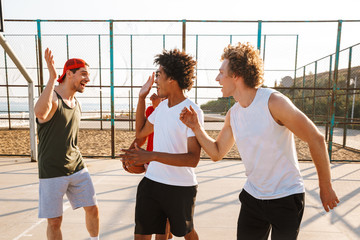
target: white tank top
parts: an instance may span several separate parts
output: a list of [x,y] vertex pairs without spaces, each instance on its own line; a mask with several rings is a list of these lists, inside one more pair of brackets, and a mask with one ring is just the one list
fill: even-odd
[[259,88],[253,101],[248,107],[243,108],[237,101],[230,110],[230,123],[237,146],[246,170],[247,180],[244,186],[245,190],[254,197],[258,199],[273,199],[285,197],[297,193],[302,193],[305,191],[302,177],[300,173],[296,151],[293,133],[285,127],[278,124],[273,118],[269,110],[268,103],[271,94],[278,91],[266,88]]

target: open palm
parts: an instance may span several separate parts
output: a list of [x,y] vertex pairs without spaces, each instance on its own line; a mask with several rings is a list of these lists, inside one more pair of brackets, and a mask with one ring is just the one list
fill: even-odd
[[47,65],[49,71],[50,79],[56,79],[57,75],[56,70],[54,63],[53,56],[51,50],[50,51],[48,47],[45,51],[45,58]]
[[146,83],[144,84],[140,90],[139,95],[139,97],[145,98],[149,93],[154,82],[154,78],[155,74],[153,73],[148,79]]

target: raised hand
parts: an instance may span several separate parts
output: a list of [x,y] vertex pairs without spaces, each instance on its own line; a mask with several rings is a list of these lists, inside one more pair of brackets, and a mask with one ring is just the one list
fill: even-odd
[[55,80],[57,78],[57,74],[56,69],[54,63],[53,56],[51,50],[50,51],[48,47],[45,51],[45,56],[44,56],[46,61],[49,72],[49,80]]
[[155,77],[155,73],[153,72],[151,76],[149,77],[147,81],[142,87],[140,90],[139,95],[140,98],[146,98],[146,97],[149,93],[154,82]]
[[186,108],[188,107],[184,107],[184,108],[180,114],[180,120],[188,127],[194,130],[195,128],[200,127],[200,125],[196,111],[193,109],[191,105],[190,104],[190,109]]

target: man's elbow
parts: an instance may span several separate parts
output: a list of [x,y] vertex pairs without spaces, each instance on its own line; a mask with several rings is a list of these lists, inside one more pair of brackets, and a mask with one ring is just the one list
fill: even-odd
[[324,135],[323,136],[320,132],[316,134],[314,134],[308,139],[310,140],[306,141],[311,152],[312,151],[316,149],[322,149],[326,148],[326,141]]
[[199,161],[195,162],[191,162],[189,165],[189,167],[194,168],[196,168],[198,165]]
[[37,118],[41,120],[45,120],[49,115],[51,111],[52,110],[51,105],[46,106],[42,106],[39,104],[38,106],[38,102],[37,102],[34,107],[34,113],[36,117]]
[[211,159],[214,163],[215,162],[222,160],[222,158],[218,156],[212,156]]
[[212,153],[208,153],[209,156],[212,161],[215,162],[222,160],[223,156],[222,154],[221,156],[221,154],[217,152],[218,153],[213,152]]
[[196,168],[197,167],[200,160],[200,155],[195,155],[197,156],[192,156],[190,161],[189,161],[187,165],[188,165],[188,167]]
[[324,135],[321,133],[319,132],[316,134],[311,138],[314,142],[318,143],[322,144],[320,143],[324,143],[326,142],[325,139]]
[[138,139],[144,138],[148,136],[144,135],[141,131],[136,131],[135,133],[135,137]]
[[40,120],[45,120],[46,118],[45,114],[37,109],[38,108],[34,108],[34,113],[36,118]]

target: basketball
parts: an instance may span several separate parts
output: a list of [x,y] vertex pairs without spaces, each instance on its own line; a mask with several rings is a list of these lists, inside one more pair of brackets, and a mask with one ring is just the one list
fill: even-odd
[[125,170],[130,173],[136,174],[140,174],[145,172],[146,168],[145,170],[144,164],[130,166],[126,167],[123,163],[123,166],[124,170]]

